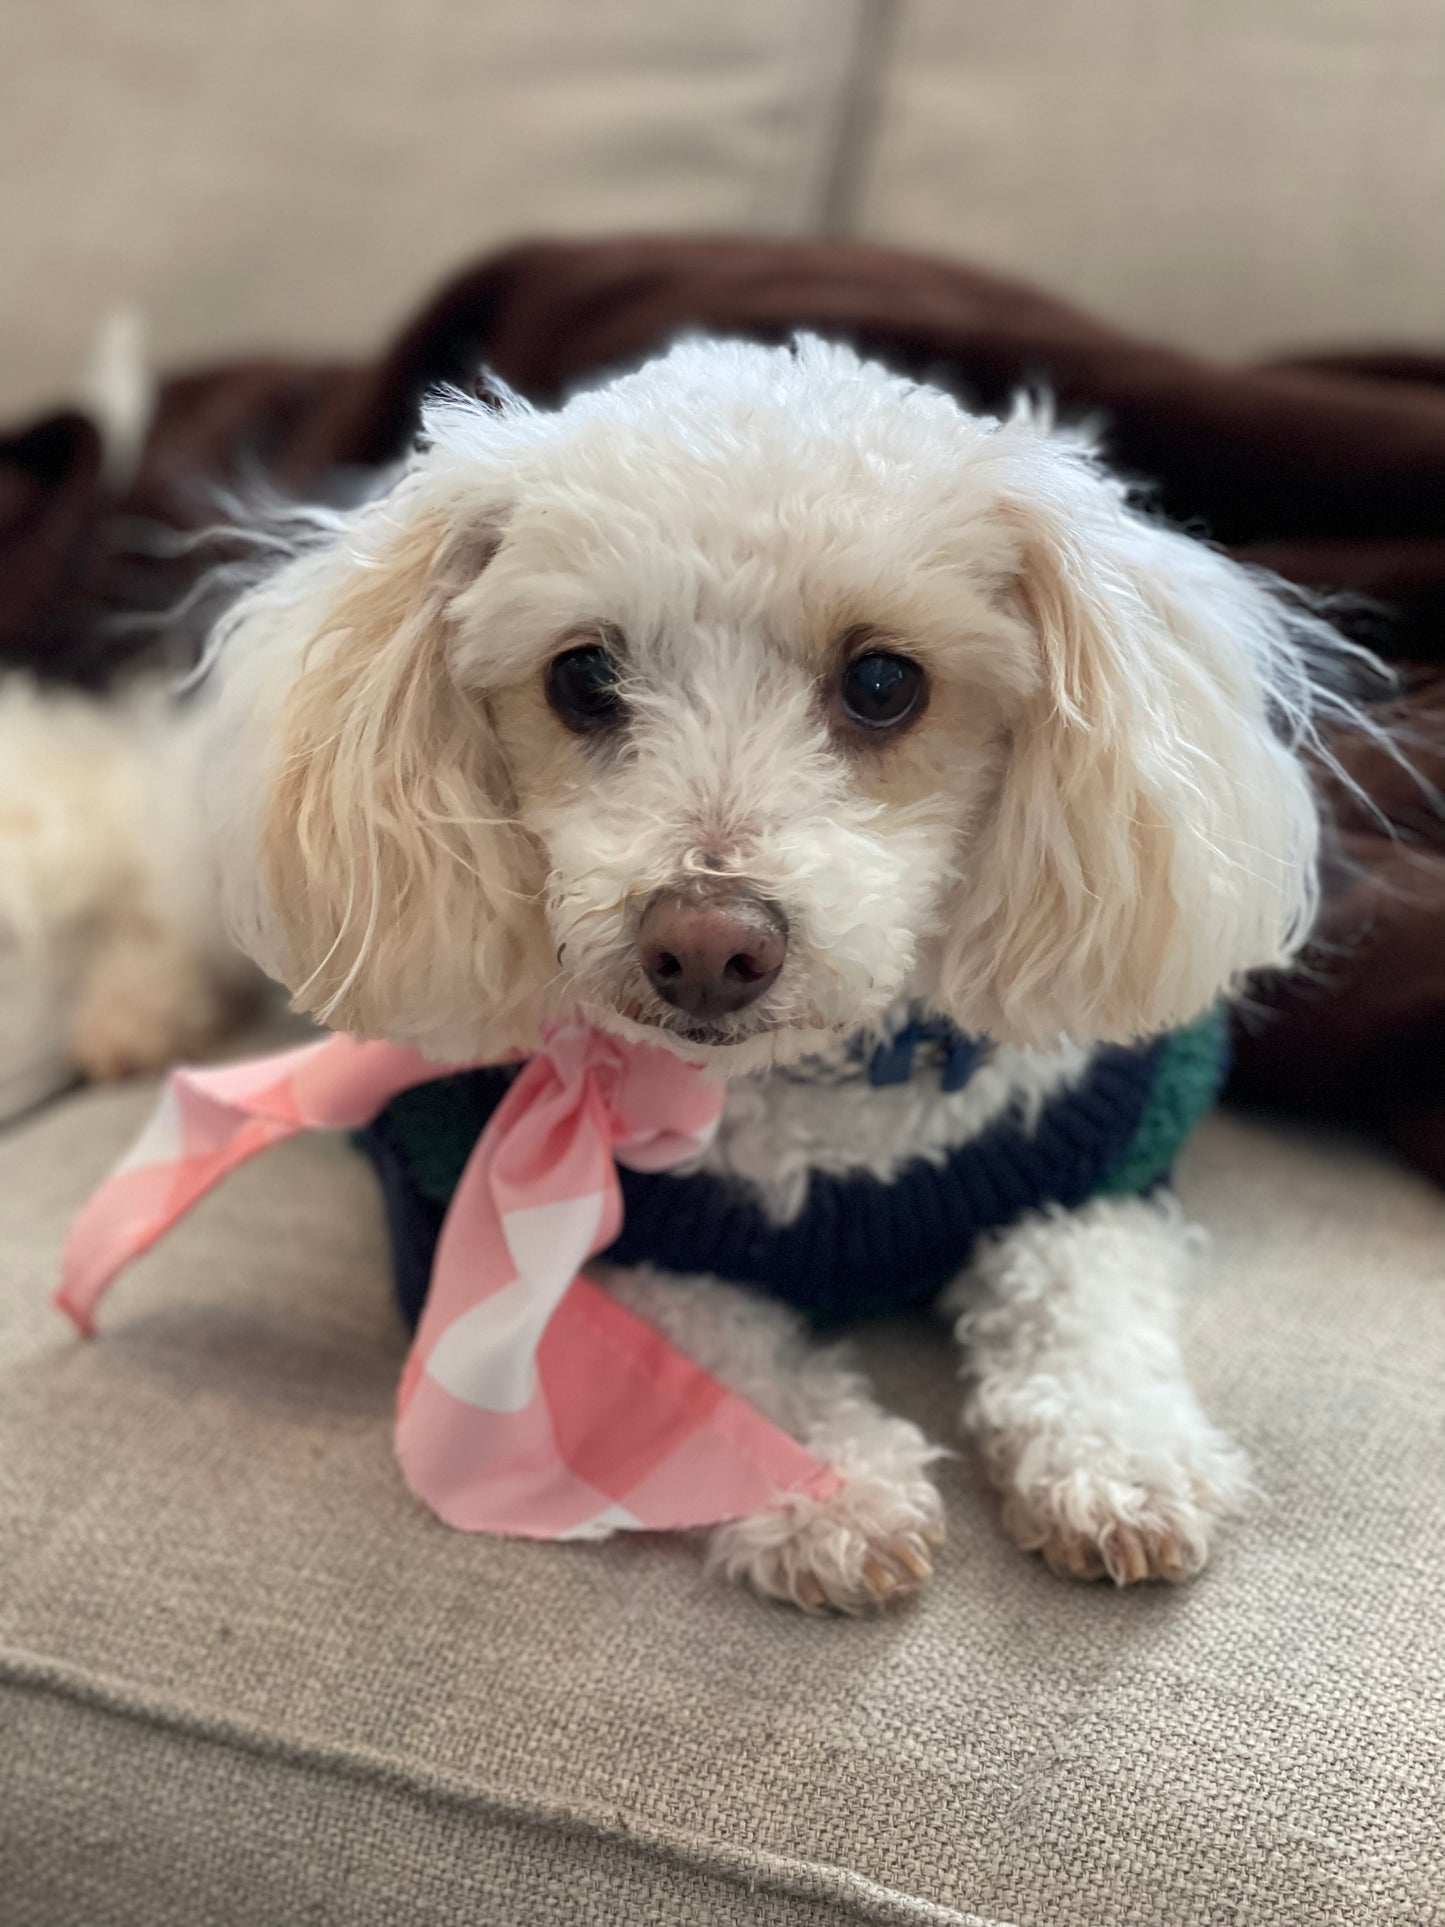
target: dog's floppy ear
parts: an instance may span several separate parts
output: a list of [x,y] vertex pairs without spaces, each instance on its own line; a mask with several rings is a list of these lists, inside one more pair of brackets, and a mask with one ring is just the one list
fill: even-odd
[[1005,1039],[1033,1044],[1064,1033],[1081,1039],[1130,1040],[1196,1016],[1251,968],[1283,962],[1302,942],[1315,908],[1318,820],[1308,780],[1290,735],[1307,730],[1310,684],[1300,639],[1327,640],[1328,628],[1292,605],[1273,587],[1194,540],[1141,518],[1084,451],[1031,433],[1020,458],[1024,474],[1000,508],[1016,555],[1012,600],[1032,632],[1039,680],[1011,737],[995,806],[967,856],[943,948],[941,1002],[962,1022]]
[[445,1050],[458,1022],[505,1025],[525,993],[536,933],[535,882],[527,877],[531,848],[511,819],[507,781],[483,698],[458,686],[450,667],[448,604],[496,550],[496,530],[472,522],[460,528],[440,506],[419,507],[399,526],[389,504],[384,537],[369,554],[340,554],[322,596],[312,599],[301,669],[279,707],[267,788],[260,804],[257,845],[267,931],[265,959],[292,991],[295,1005],[336,1027]]

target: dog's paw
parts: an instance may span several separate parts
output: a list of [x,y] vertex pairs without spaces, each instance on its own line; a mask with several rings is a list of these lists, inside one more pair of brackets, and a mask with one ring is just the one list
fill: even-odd
[[1077,1465],[1049,1476],[1035,1463],[1028,1477],[993,1475],[1004,1493],[1003,1522],[1008,1533],[1024,1550],[1037,1551],[1056,1574],[1084,1580],[1108,1578],[1120,1587],[1148,1581],[1183,1582],[1198,1573],[1207,1562],[1215,1528],[1221,1519],[1241,1508],[1250,1487],[1243,1456],[1216,1434],[1207,1468],[1195,1469],[1183,1462],[1149,1469]]
[[932,1574],[933,1554],[946,1537],[942,1504],[934,1487],[922,1478],[903,1485],[857,1477],[848,1480],[827,1500],[800,1499],[715,1529],[709,1544],[709,1569],[746,1584],[764,1596],[794,1604],[805,1612],[860,1614],[889,1606],[918,1591]]
[[1010,1536],[1025,1550],[1039,1552],[1051,1570],[1062,1576],[1088,1580],[1108,1578],[1120,1586],[1151,1580],[1179,1583],[1199,1572],[1207,1561],[1213,1518],[1206,1506],[1148,1492],[1145,1488],[1104,1480],[1092,1493],[1075,1492],[1067,1503],[1055,1494],[1009,1494],[1004,1501],[1003,1522]]

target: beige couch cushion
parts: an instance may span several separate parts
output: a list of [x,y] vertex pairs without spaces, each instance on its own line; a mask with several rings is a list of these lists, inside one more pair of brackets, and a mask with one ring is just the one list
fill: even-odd
[[[390,1306],[376,1197],[363,1164],[339,1141],[298,1141],[240,1174],[114,1292],[99,1343],[79,1343],[43,1304],[65,1222],[148,1109],[149,1092],[134,1088],[72,1097],[0,1141],[0,1546],[0,1918],[16,1927],[296,1927],[296,1923],[647,1923],[1005,1922],[1034,1927],[1419,1926],[1445,1918],[1442,1385],[1445,1374],[1445,1202],[1422,1183],[1345,1144],[1307,1145],[1244,1122],[1215,1123],[1189,1154],[1184,1189],[1217,1231],[1216,1283],[1189,1310],[1190,1352],[1207,1400],[1253,1450],[1267,1498],[1192,1589],[1119,1593],[1064,1584],[1008,1546],[967,1462],[948,1471],[952,1537],[935,1584],[915,1609],[871,1623],[812,1622],[703,1581],[693,1550],[674,1541],[555,1547],[455,1535],[411,1503],[390,1461],[388,1414],[403,1342]],[[954,1366],[942,1334],[923,1324],[871,1334],[867,1348],[890,1399],[945,1433],[955,1405]]]
[[1215,354],[1364,339],[1439,345],[1445,326],[1445,12],[1437,0],[1079,0],[1054,7],[901,0],[857,216],[859,231],[893,243],[922,245],[1025,276],[1131,329]]
[[102,317],[120,303],[141,311],[159,365],[265,349],[370,354],[439,279],[479,253],[525,234],[671,228],[806,232],[828,202],[838,120],[847,98],[866,0],[606,0],[511,1],[251,0],[233,6],[118,0],[82,9],[23,0],[0,21],[0,59],[8,82],[0,122],[0,223],[5,281],[0,294],[0,417],[74,391]]

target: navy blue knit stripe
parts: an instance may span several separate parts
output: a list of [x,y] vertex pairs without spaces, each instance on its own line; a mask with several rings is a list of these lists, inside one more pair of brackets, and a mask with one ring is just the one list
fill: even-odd
[[410,1329],[419,1322],[428,1292],[434,1257],[446,1206],[428,1195],[416,1184],[401,1146],[396,1140],[386,1110],[357,1137],[372,1161],[379,1179],[393,1256],[394,1282],[399,1307]]

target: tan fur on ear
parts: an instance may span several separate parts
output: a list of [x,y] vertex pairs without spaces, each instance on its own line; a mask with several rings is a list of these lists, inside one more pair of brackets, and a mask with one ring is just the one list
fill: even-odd
[[263,884],[282,934],[284,974],[296,1006],[333,1026],[397,1041],[436,1041],[437,1026],[525,1024],[519,1008],[537,977],[534,856],[510,817],[505,777],[484,703],[458,687],[448,663],[446,609],[460,550],[467,547],[480,567],[480,538],[458,536],[444,516],[424,515],[373,561],[354,563],[307,650],[305,665],[280,714],[274,776],[260,816],[259,860]]
[[1039,683],[1016,725],[994,811],[969,850],[943,950],[940,1000],[964,1023],[1008,1041],[1037,1043],[1059,1035],[1126,1041],[1193,1018],[1252,968],[1282,961],[1303,936],[1314,902],[1315,813],[1303,771],[1272,730],[1267,704],[1282,658],[1294,659],[1286,615],[1269,590],[1202,545],[1145,522],[1097,489],[1057,508],[1039,495],[1019,499],[1004,511],[1018,541],[1017,605],[1037,639]]

